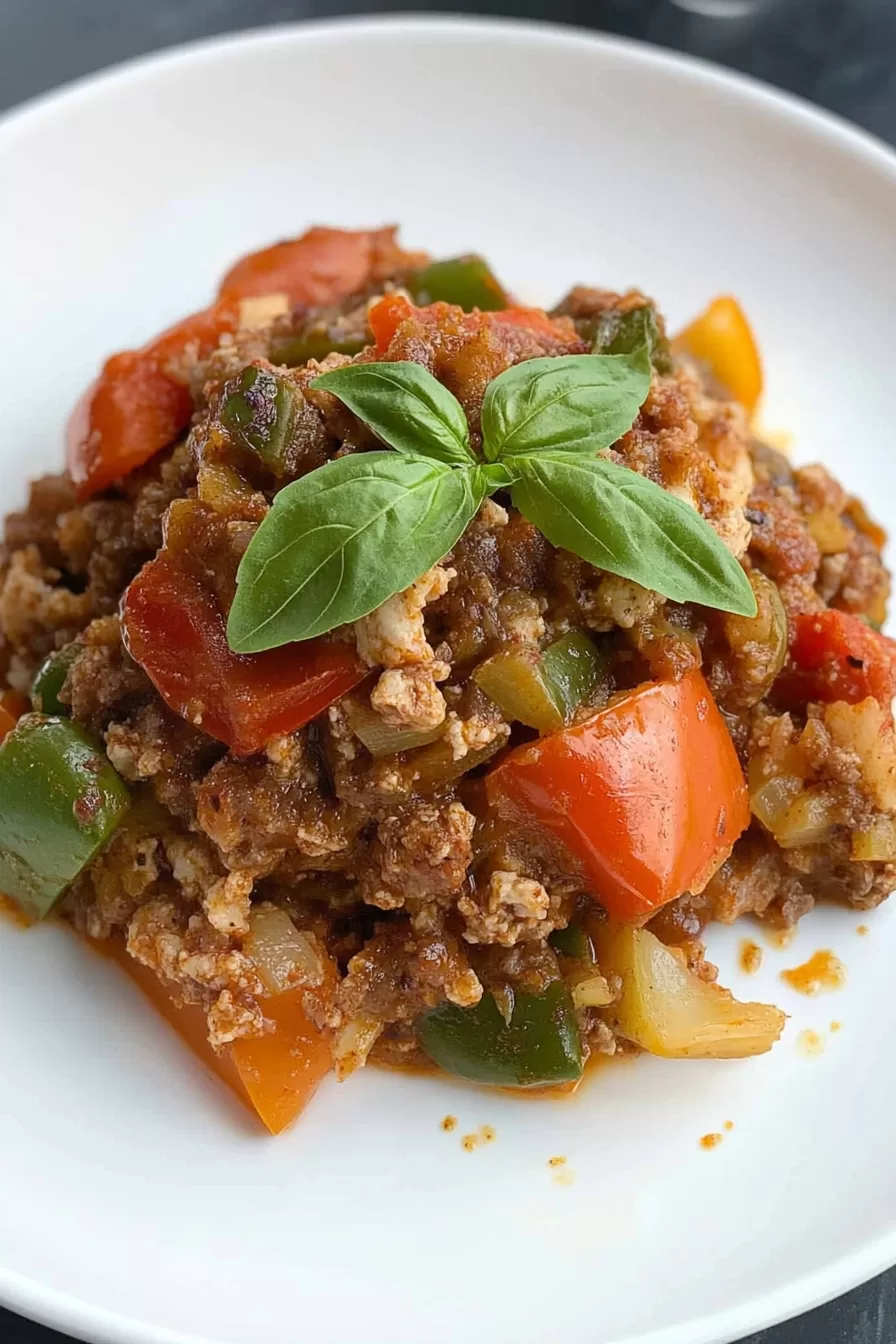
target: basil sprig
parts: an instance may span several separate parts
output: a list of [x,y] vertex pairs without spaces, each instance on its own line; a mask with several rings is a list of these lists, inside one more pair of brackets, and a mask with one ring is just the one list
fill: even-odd
[[420,365],[410,362],[352,364],[318,377],[312,386],[334,393],[392,449],[337,458],[281,490],[243,557],[228,623],[228,641],[235,652],[251,653],[318,636],[369,613],[444,557],[464,532],[487,495],[508,488],[514,505],[556,546],[571,550],[592,564],[681,602],[693,602],[745,615],[756,614],[755,598],[742,568],[699,512],[641,475],[598,456],[630,428],[650,388],[650,356],[646,344],[627,353],[534,359],[509,368],[487,386],[482,411],[482,462],[472,451],[466,416],[457,399]]

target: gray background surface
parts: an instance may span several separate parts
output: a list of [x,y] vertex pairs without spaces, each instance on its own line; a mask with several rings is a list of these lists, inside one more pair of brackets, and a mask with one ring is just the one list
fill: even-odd
[[[115,62],[184,41],[223,32],[312,17],[392,11],[449,10],[550,19],[626,34],[684,50],[746,71],[827,106],[896,145],[896,0],[765,0],[748,18],[703,18],[680,11],[668,0],[483,0],[466,5],[444,0],[397,0],[392,4],[373,0],[0,0],[0,109]],[[744,1344],[892,1344],[896,1339],[896,1270],[827,1306],[792,1322],[750,1337]],[[62,1336],[0,1310],[0,1344],[62,1344]]]

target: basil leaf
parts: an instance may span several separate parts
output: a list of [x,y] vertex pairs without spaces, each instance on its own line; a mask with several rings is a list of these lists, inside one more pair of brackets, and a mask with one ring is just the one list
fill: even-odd
[[553,454],[515,458],[512,465],[520,475],[512,490],[513,505],[555,545],[571,551],[598,568],[630,579],[675,601],[695,603],[748,616],[756,615],[756,601],[743,569],[712,528],[694,508],[636,472],[604,459],[590,459],[577,455]]
[[319,636],[340,625],[358,619],[413,582],[451,549],[475,514],[484,497],[484,486],[471,471],[460,471],[425,458],[374,452],[346,456],[328,463],[278,492],[271,510],[257,530],[241,562],[227,629],[229,646],[237,653],[252,653]]
[[643,345],[631,352],[618,355],[588,355],[533,359],[514,366],[495,378],[486,388],[481,417],[484,455],[489,462],[505,457],[556,451],[592,455],[609,446],[630,428],[648,393],[651,374],[649,350]]
[[469,428],[464,411],[457,399],[422,365],[407,361],[348,365],[319,376],[310,386],[331,392],[370,427],[386,444],[402,452],[417,454],[448,464],[467,465],[476,460],[469,443]]

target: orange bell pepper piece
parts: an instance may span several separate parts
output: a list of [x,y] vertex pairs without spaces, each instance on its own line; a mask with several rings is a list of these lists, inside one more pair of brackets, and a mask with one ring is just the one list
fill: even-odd
[[622,695],[582,723],[513,750],[486,778],[487,797],[504,815],[526,824],[537,823],[559,840],[578,858],[595,897],[615,919],[625,922],[641,920],[685,891],[700,891],[751,820],[746,785],[728,730],[700,671],[693,671],[680,681],[650,682]]
[[673,342],[673,348],[685,352],[708,365],[712,374],[751,415],[755,412],[763,389],[763,374],[759,350],[750,324],[737,300],[730,296],[721,296],[712,301],[702,314],[680,332]]
[[[250,1112],[256,1114],[271,1134],[278,1134],[294,1121],[307,1104],[322,1079],[334,1067],[327,1034],[315,1027],[302,1006],[303,990],[295,989],[265,1000],[262,1008],[275,1030],[262,1036],[241,1039],[219,1053],[209,1045],[205,1013],[199,1005],[177,1003],[169,990],[152,971],[135,960],[118,940],[93,945],[110,956],[128,974],[208,1071],[221,1080]],[[330,984],[335,973],[332,963],[327,969]]]

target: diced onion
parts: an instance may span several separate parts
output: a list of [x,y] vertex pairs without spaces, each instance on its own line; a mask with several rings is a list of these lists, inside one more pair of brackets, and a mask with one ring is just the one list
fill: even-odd
[[571,992],[574,1005],[578,1008],[587,1007],[600,1007],[605,1006],[613,1001],[614,995],[603,975],[594,974],[574,985]]
[[274,996],[298,987],[316,987],[322,983],[324,971],[323,961],[313,936],[299,931],[286,911],[268,902],[253,907],[250,917],[250,932],[244,942],[243,950],[254,962],[260,979],[269,995]]
[[789,775],[778,775],[768,780],[758,788],[751,792],[750,802],[753,815],[770,831],[776,835],[794,800],[803,789],[803,782],[801,778]]
[[888,817],[878,817],[868,826],[853,833],[851,844],[851,856],[854,860],[865,861],[896,861],[896,822]]
[[834,827],[840,821],[842,812],[838,799],[822,785],[804,790],[798,795],[774,830],[775,838],[782,848],[791,848],[822,843],[828,839]]
[[432,743],[443,735],[444,725],[428,730],[391,726],[369,705],[351,703],[347,710],[349,724],[352,730],[369,752],[376,758],[390,756]]
[[606,972],[621,975],[622,990],[611,1011],[618,1032],[653,1054],[669,1058],[741,1058],[769,1051],[782,1032],[786,1015],[771,1005],[738,1002],[726,989],[701,980],[688,969],[683,959],[646,929],[623,925],[606,924],[596,932],[599,962]]
[[333,1046],[333,1053],[337,1077],[341,1080],[347,1077],[356,1069],[364,1066],[371,1050],[383,1029],[383,1023],[379,1020],[363,1016],[359,1016],[348,1021],[337,1034]]

